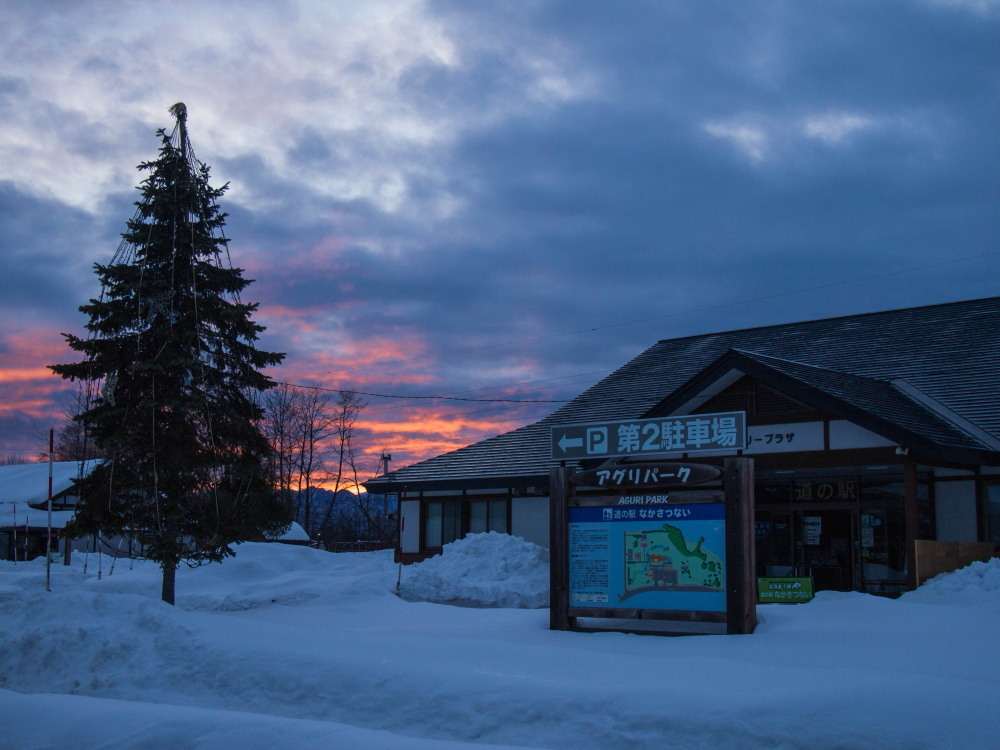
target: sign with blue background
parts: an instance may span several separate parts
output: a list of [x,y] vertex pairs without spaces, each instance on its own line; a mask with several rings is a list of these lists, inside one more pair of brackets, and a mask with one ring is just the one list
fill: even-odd
[[686,505],[590,506],[569,508],[569,604],[574,607],[703,611],[721,612],[726,610],[725,559],[726,555],[725,508],[724,503],[695,503]]

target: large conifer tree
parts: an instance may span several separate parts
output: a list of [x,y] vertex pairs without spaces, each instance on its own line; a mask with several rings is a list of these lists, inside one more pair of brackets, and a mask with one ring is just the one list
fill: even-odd
[[77,417],[107,459],[81,483],[81,505],[69,533],[132,534],[142,545],[142,555],[160,563],[163,571],[162,600],[173,603],[177,565],[219,561],[233,553],[229,545],[279,530],[288,524],[289,510],[272,489],[267,470],[270,447],[260,428],[259,393],[274,384],[260,369],[280,362],[284,355],[257,350],[255,342],[263,328],[251,321],[257,305],[240,302],[240,292],[250,283],[238,268],[231,267],[223,228],[226,216],[216,203],[226,190],[209,186],[209,169],[195,158],[187,136],[185,106],[179,103],[170,109],[178,121],[172,132],[157,131],[162,143],[157,160],[138,165],[148,175],[141,184],[142,197],[110,265],[94,265],[102,287],[101,297],[80,308],[89,318],[86,338],[65,334],[69,347],[83,355],[82,362],[51,366],[61,376],[91,384],[93,396]]

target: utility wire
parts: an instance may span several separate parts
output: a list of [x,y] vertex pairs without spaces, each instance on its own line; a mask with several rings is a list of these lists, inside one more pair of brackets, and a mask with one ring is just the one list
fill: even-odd
[[434,400],[448,400],[470,402],[534,403],[566,403],[571,399],[551,399],[547,400],[537,399],[526,399],[498,398],[488,399],[439,395],[409,395],[385,394],[361,391],[350,389],[343,389],[279,382],[279,385],[309,389],[327,392],[347,393],[357,395],[394,399],[409,400],[413,399]]
[[[803,288],[672,312],[664,314],[575,330],[544,336],[534,337],[440,353],[430,353],[404,358],[374,363],[368,366],[396,365],[433,357],[442,357],[548,340],[676,317],[683,315],[723,309],[739,305],[772,300],[803,293],[820,291],[861,282],[882,279],[910,272],[937,268],[951,264],[1000,255],[999,251],[985,253],[899,269]],[[518,403],[568,403],[571,399],[482,399],[440,395],[416,396],[373,393],[344,389],[327,388],[284,383],[288,385],[331,392],[343,392],[374,397],[404,400],[414,399],[427,400],[447,400],[471,402]],[[338,372],[349,374],[351,370],[327,371],[327,374]],[[564,376],[567,378],[582,377],[586,374]],[[499,388],[506,387],[501,385],[489,388]]]
[[[278,385],[329,392],[346,393],[374,397],[403,400],[415,399],[426,400],[448,400],[472,402],[497,403],[567,403],[570,399],[526,399],[504,398],[481,398],[463,397],[452,395],[415,395],[387,394],[367,392],[344,388],[333,388],[295,383],[284,381],[278,381]],[[476,389],[470,389],[458,393],[473,393],[477,391],[490,390],[528,385],[556,380],[567,380],[583,377],[588,379],[593,376],[607,374],[611,370],[602,370],[585,373],[575,374],[554,378],[547,378],[515,383],[487,386]],[[585,380],[576,382],[556,383],[527,391],[528,392],[582,384]]]
[[[382,365],[403,363],[434,356],[441,357],[526,343],[530,343],[631,325],[639,323],[661,320],[686,314],[711,311],[739,305],[771,300],[807,292],[814,292],[865,281],[881,279],[913,271],[932,269],[959,262],[995,256],[1000,253],[996,251],[912,267],[887,271],[882,273],[819,285],[807,288],[776,293],[757,297],[711,305],[654,316],[544,336],[535,337],[436,354],[427,354],[375,364]],[[507,398],[487,399],[440,395],[407,396],[366,392],[347,389],[334,389],[315,386],[296,386],[331,392],[339,391],[365,396],[405,400],[414,399],[462,401],[469,402],[523,403],[566,403],[572,399],[519,399]]]

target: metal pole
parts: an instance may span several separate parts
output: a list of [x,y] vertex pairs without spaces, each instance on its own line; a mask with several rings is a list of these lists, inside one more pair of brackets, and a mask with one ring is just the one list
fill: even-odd
[[46,591],[51,593],[51,552],[52,530],[52,504],[53,482],[54,440],[54,429],[50,427],[49,442],[49,459],[48,482],[47,517],[46,558]]
[[397,596],[401,595],[402,554],[401,543],[401,536],[403,528],[402,503],[406,493],[406,488],[404,484],[400,493],[396,493],[396,502],[397,506],[396,515],[397,524],[396,533],[397,577],[396,588],[395,592]]
[[[383,506],[379,531],[382,542],[385,542],[386,538],[385,524],[388,516],[388,493],[383,493],[382,498],[382,506]],[[381,452],[380,459],[382,466],[382,476],[389,474],[389,463],[391,460],[391,454]]]

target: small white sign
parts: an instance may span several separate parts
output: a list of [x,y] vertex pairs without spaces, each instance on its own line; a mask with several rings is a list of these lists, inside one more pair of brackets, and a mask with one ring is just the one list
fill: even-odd
[[822,517],[804,517],[803,522],[803,529],[804,543],[807,545],[818,545],[821,543],[822,523]]
[[809,451],[822,451],[824,447],[824,431],[822,422],[803,422],[748,427],[746,454],[752,454]]

